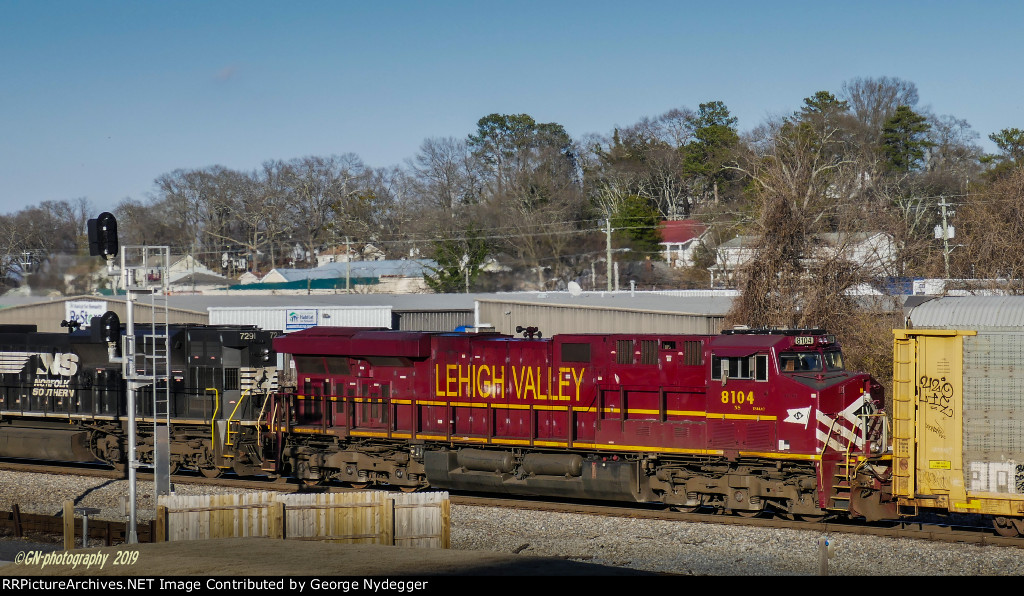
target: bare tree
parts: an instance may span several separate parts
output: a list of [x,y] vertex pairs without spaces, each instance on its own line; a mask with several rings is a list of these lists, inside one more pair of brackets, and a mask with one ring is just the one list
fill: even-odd
[[410,163],[411,171],[418,192],[424,203],[439,210],[441,219],[457,217],[461,206],[478,203],[483,190],[479,163],[464,141],[449,137],[438,139],[434,138],[425,140],[421,145],[419,151]]
[[365,194],[360,194],[365,188],[362,182],[367,170],[357,155],[349,153],[341,156],[319,157],[308,157],[289,162],[286,169],[287,175],[284,181],[287,191],[285,198],[290,217],[302,224],[294,227],[295,241],[305,247],[303,259],[313,260],[318,248],[328,241],[333,233],[350,234],[359,232],[360,211],[364,210]]
[[981,192],[971,193],[957,213],[957,238],[960,245],[953,254],[954,275],[972,278],[985,278],[996,280],[999,288],[1018,294],[1024,294],[1024,253],[1021,249],[1019,240],[1024,232],[1024,167],[1019,166],[992,183],[990,187]]

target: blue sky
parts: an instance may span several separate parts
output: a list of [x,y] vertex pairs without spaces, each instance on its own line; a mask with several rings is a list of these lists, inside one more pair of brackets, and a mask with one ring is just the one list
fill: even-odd
[[986,136],[1005,127],[1024,128],[1024,81],[1018,64],[1024,52],[1024,2],[860,2],[519,1],[515,2],[391,1],[108,1],[0,0],[0,214],[45,201],[88,198],[98,211],[109,210],[126,197],[147,201],[156,177],[173,171],[219,165],[248,172],[268,160],[355,153],[373,168],[397,165],[414,156],[423,140],[433,137],[466,137],[478,119],[491,113],[528,113],[538,121],[561,123],[571,135],[602,134],[669,110],[721,99],[738,119],[739,129],[747,131],[772,116],[791,112],[818,89],[838,93],[843,83],[856,77],[897,77],[917,84],[921,109],[968,120],[986,151],[995,149]]

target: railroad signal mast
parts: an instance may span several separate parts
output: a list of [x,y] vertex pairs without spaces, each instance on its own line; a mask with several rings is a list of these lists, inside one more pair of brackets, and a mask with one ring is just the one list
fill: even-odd
[[[140,464],[137,455],[136,393],[139,388],[146,385],[152,387],[153,398],[152,411],[154,429],[154,497],[170,494],[169,438],[170,434],[169,405],[170,384],[169,380],[170,360],[168,343],[167,272],[169,265],[169,247],[119,247],[116,220],[112,214],[105,212],[87,222],[90,255],[104,257],[109,276],[120,279],[119,285],[125,289],[127,318],[121,357],[116,357],[116,343],[120,336],[120,323],[112,312],[101,318],[99,324],[108,344],[111,362],[120,362],[127,389],[129,504],[129,543],[137,543],[137,470]],[[148,294],[150,298],[150,330],[142,339],[142,350],[138,351],[134,315],[135,302],[138,294]],[[120,254],[120,268],[115,268],[113,260]]]

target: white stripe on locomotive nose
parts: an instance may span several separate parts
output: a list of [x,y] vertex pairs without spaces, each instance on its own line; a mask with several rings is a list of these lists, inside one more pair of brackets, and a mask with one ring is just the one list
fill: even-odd
[[30,357],[34,353],[22,352],[6,352],[0,354],[0,373],[9,373],[7,374],[19,373],[23,370]]
[[839,437],[850,443],[859,447],[863,445],[864,440],[860,432],[859,420],[854,417],[852,430],[845,422],[849,418],[838,419],[835,425],[832,418],[818,410],[816,414],[818,425],[816,429],[816,438],[820,447],[827,440],[830,447],[840,451],[845,450],[848,446],[837,443]]
[[[863,445],[864,440],[858,429],[852,430],[841,424],[831,428],[831,435],[829,431],[830,425],[823,426],[818,426],[816,430],[816,435],[819,445],[823,443],[828,438],[829,444],[838,450],[844,450],[850,443],[859,447]],[[832,443],[840,439],[844,439],[846,443],[837,448]]]

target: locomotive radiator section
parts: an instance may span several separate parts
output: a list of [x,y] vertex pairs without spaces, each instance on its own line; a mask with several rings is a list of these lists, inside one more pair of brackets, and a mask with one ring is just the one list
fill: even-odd
[[1024,402],[1024,381],[1014,371],[1024,360],[1024,332],[1008,331],[896,330],[894,390],[894,493],[900,500],[902,514],[933,510],[990,516],[998,533],[1012,537],[1024,533],[1024,420],[1020,415]]

